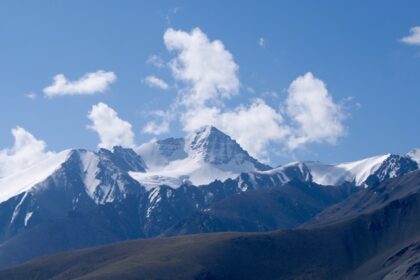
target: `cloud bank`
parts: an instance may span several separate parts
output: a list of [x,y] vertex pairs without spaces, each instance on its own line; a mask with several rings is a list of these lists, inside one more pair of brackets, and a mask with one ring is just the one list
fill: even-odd
[[45,96],[50,97],[70,95],[91,95],[103,92],[109,89],[110,85],[111,84],[116,81],[117,77],[113,72],[107,72],[100,70],[99,71],[86,74],[79,79],[75,81],[69,81],[63,74],[59,74],[54,76],[52,84],[43,90]]

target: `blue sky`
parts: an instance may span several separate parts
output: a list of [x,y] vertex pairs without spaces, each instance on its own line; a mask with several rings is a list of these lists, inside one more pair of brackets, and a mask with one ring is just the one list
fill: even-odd
[[[102,102],[117,112],[119,117],[131,124],[137,145],[155,138],[183,135],[186,125],[175,116],[170,121],[170,131],[157,135],[151,135],[143,132],[144,127],[156,117],[150,113],[159,110],[168,112],[185,85],[185,79],[177,79],[169,66],[157,67],[147,62],[151,56],[158,56],[165,64],[177,57],[177,50],[169,50],[163,38],[169,27],[188,35],[195,28],[199,28],[209,41],[220,40],[239,68],[235,74],[240,82],[238,92],[223,100],[222,111],[236,110],[241,106],[247,107],[258,98],[281,114],[291,83],[308,72],[326,84],[328,94],[339,108],[343,118],[340,122],[345,131],[332,140],[308,141],[292,151],[285,141],[269,141],[264,147],[273,163],[281,163],[296,159],[304,160],[311,159],[329,162],[346,161],[383,153],[404,153],[420,145],[419,113],[420,95],[420,45],[402,43],[401,39],[410,35],[410,28],[420,25],[420,3],[416,1],[312,1],[249,1],[245,4],[237,1],[94,1],[1,1],[0,6],[0,91],[2,100],[0,104],[0,149],[11,147],[14,140],[9,131],[18,125],[46,142],[50,150],[81,147],[95,149],[99,141],[97,133],[87,128],[92,123],[87,116],[93,105]],[[63,74],[69,81],[77,80],[87,73],[94,73],[100,70],[114,73],[116,78],[103,92],[81,95],[45,97],[44,89],[52,84],[54,75]],[[170,88],[165,90],[150,86],[145,79],[152,75],[166,82]],[[27,98],[31,92],[37,98]]]

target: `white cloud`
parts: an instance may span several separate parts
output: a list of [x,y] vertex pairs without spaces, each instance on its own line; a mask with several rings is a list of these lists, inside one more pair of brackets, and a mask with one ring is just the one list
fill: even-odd
[[[171,68],[174,78],[179,81],[185,82],[185,87],[178,93],[178,108],[172,109],[178,113],[185,131],[192,131],[204,125],[210,124],[220,128],[234,138],[253,155],[259,157],[266,157],[266,149],[268,144],[273,141],[281,141],[287,134],[287,127],[284,126],[281,114],[269,106],[261,99],[254,99],[249,106],[241,106],[230,110],[225,108],[223,101],[239,93],[240,82],[237,75],[238,67],[231,53],[226,50],[222,42],[218,40],[210,41],[206,35],[200,29],[196,28],[190,33],[169,29],[165,32],[164,39],[167,49],[177,51],[177,55],[171,62]],[[144,132],[151,131],[161,126],[149,123]]]
[[401,39],[401,41],[407,44],[414,45],[419,45],[420,47],[420,26],[415,26],[410,29],[410,35],[405,37]]
[[240,106],[232,110],[225,110],[215,107],[206,107],[191,109],[184,113],[181,119],[185,131],[192,131],[204,125],[212,125],[222,130],[232,137],[244,148],[252,155],[264,160],[268,160],[267,147],[270,142],[283,142],[289,134],[289,128],[284,123],[282,115],[271,107],[266,104],[262,99],[254,99],[249,106]]
[[189,108],[181,114],[181,121],[185,131],[192,131],[204,125],[213,125],[223,130],[235,139],[247,150],[253,155],[259,158],[268,158],[267,149],[270,143],[276,143],[286,147],[291,150],[301,147],[309,143],[324,143],[335,144],[338,138],[345,135],[345,128],[343,124],[344,113],[340,105],[334,102],[328,91],[324,82],[314,77],[310,72],[292,81],[288,91],[288,97],[282,105],[283,111],[276,110],[270,106],[262,99],[257,98],[252,101],[250,106],[241,106],[230,110],[222,107],[212,106],[205,106],[193,108]]
[[165,90],[169,88],[169,86],[165,81],[154,76],[150,75],[151,76],[147,76],[145,79],[146,84],[152,87],[156,87]]
[[11,131],[13,135],[15,140],[13,148],[0,150],[0,177],[6,176],[12,174],[21,170],[27,168],[35,163],[40,161],[53,154],[54,153],[46,151],[46,145],[44,141],[36,139],[34,136],[23,128],[18,126],[18,127],[12,129]]
[[33,92],[28,92],[30,93],[26,93],[25,96],[27,98],[33,100],[37,98],[37,95]]
[[343,125],[344,115],[340,106],[334,102],[328,91],[324,82],[314,77],[312,73],[306,73],[304,76],[300,76],[292,82],[288,90],[288,96],[285,103],[285,112],[292,121],[293,134],[288,141],[288,146],[293,149],[311,142],[315,142],[319,143],[324,142],[335,144],[337,139],[345,134],[345,129]]
[[70,81],[62,74],[55,75],[53,80],[53,84],[43,89],[45,96],[49,97],[69,95],[90,95],[106,91],[109,87],[116,79],[116,75],[112,72],[107,72],[100,70],[99,71],[86,74],[79,79],[75,81]]
[[261,95],[263,97],[267,97],[273,99],[279,99],[279,94],[275,91],[264,91],[266,92],[262,92]]
[[105,148],[109,149],[115,146],[134,147],[134,134],[132,131],[132,127],[130,123],[124,120],[120,119],[116,111],[109,107],[107,104],[101,102],[96,105],[93,105],[91,110],[88,114],[88,118],[92,121],[92,125],[89,126],[90,129],[94,131],[99,135],[100,141],[98,145],[99,148]]
[[165,18],[168,26],[170,26],[172,23],[172,19],[181,9],[181,7],[176,7],[169,9],[169,10]]
[[151,121],[146,124],[142,131],[145,133],[155,135],[160,135],[169,132],[170,127],[170,123],[172,116],[171,112],[170,111],[166,112],[161,110],[156,110],[158,111],[153,111],[151,114],[160,119],[160,121]]
[[170,63],[170,67],[174,76],[177,80],[182,81],[189,85],[188,91],[184,91],[181,100],[183,104],[194,106],[200,106],[209,101],[221,98],[229,98],[238,93],[240,84],[237,76],[238,66],[234,61],[231,53],[226,50],[222,42],[218,40],[210,41],[206,35],[198,28],[193,29],[190,33],[169,28],[164,35],[164,42],[168,50],[177,51],[177,56]]
[[[269,157],[269,148],[271,144],[276,144],[282,149],[292,150],[303,146],[309,143],[325,143],[334,144],[338,138],[345,134],[343,109],[333,101],[324,83],[309,73],[299,77],[291,83],[286,100],[279,103],[278,109],[273,108],[260,98],[251,100],[249,105],[240,105],[235,108],[228,108],[224,101],[239,93],[240,82],[238,76],[238,67],[233,58],[232,54],[226,50],[223,44],[219,40],[211,41],[200,29],[196,28],[190,33],[168,29],[164,35],[164,41],[168,50],[176,52],[176,56],[170,62],[173,77],[177,81],[183,83],[173,103],[168,111],[156,116],[160,121],[150,121],[142,131],[154,135],[168,132],[171,120],[179,119],[185,132],[190,132],[204,125],[214,125],[230,135],[253,156],[266,161]],[[261,96],[281,101],[277,93],[271,92]]]
[[258,45],[263,48],[266,47],[266,42],[265,38],[261,37],[260,37],[258,41]]
[[145,127],[143,128],[143,132],[149,134],[156,135],[160,135],[168,132],[169,130],[169,122],[164,120],[165,121],[163,121],[159,123],[155,121],[151,121],[147,123]]
[[162,68],[165,67],[165,63],[161,57],[157,55],[153,55],[149,57],[146,62],[158,68]]

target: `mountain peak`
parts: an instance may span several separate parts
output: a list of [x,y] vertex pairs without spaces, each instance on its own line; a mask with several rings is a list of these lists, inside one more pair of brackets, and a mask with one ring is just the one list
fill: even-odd
[[186,140],[187,150],[197,150],[206,149],[210,145],[215,142],[236,142],[229,136],[213,126],[207,125],[209,126],[204,126],[187,135]]
[[146,164],[140,155],[137,154],[134,150],[130,148],[126,148],[119,146],[114,146],[112,151],[102,148],[99,150],[98,154],[112,161],[115,165],[124,170],[127,171],[145,172],[147,168]]
[[202,157],[206,161],[218,164],[223,163],[227,163],[230,159],[234,152],[246,153],[231,137],[225,134],[213,126],[204,126],[187,135],[185,143],[185,149],[191,156],[191,154],[195,157]]
[[192,138],[207,139],[211,137],[218,137],[231,138],[226,134],[222,132],[222,131],[215,127],[210,125],[205,125],[207,126],[203,126],[197,129],[188,135],[187,138]]
[[186,138],[185,145],[185,149],[189,154],[199,158],[203,158],[205,161],[219,166],[231,164],[236,165],[241,165],[247,162],[253,165],[258,170],[265,170],[269,168],[250,156],[235,140],[214,126],[208,125],[202,127],[191,133]]

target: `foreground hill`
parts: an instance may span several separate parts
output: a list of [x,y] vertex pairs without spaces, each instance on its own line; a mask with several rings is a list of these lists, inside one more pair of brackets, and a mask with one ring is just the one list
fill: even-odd
[[[328,209],[316,218],[314,222],[302,228],[265,233],[233,233],[203,234],[161,239],[132,241],[99,248],[87,249],[40,258],[8,270],[0,271],[0,279],[385,279],[417,279],[420,274],[420,171],[416,171],[366,189],[353,195],[333,208]],[[345,214],[340,219],[332,214],[341,211]],[[355,200],[355,198],[370,197],[369,202]]]

